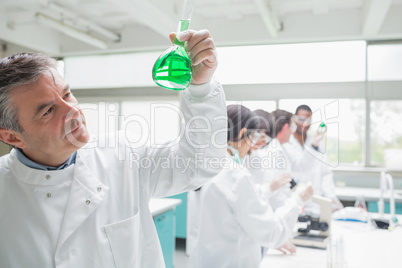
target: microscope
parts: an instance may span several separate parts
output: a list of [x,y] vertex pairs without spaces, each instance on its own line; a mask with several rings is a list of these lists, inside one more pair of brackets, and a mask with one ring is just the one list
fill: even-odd
[[320,213],[319,217],[316,217],[308,215],[300,215],[297,221],[306,227],[301,227],[297,229],[296,235],[292,238],[292,242],[297,246],[301,246],[317,248],[326,249],[327,245],[329,241],[330,233],[331,222],[332,212],[332,200],[328,198],[314,195],[312,201],[320,205]]

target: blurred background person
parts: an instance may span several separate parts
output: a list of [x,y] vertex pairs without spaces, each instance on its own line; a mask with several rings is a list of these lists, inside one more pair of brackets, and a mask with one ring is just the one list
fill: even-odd
[[241,161],[249,152],[260,136],[258,133],[259,121],[253,112],[241,105],[231,105],[227,107],[228,117],[228,144],[227,157],[220,162],[226,164],[222,171],[200,190],[200,220],[198,224],[198,232],[194,248],[190,255],[192,267],[259,267],[262,258],[261,253],[261,246],[276,248],[284,243],[291,234],[303,204],[311,198],[313,191],[311,186],[305,188],[301,187],[287,200],[285,205],[274,212],[269,204],[263,200],[257,192],[248,170],[241,165]]
[[[326,164],[326,156],[322,141],[325,135],[325,132],[312,131],[310,135],[307,133],[310,128],[312,115],[312,111],[310,107],[306,105],[300,105],[296,110],[295,114],[296,130],[294,134],[290,136],[288,143],[283,146],[283,148],[291,164],[293,174],[297,183],[306,182],[311,182],[313,186],[315,195],[318,195],[330,198],[332,202],[333,211],[344,207],[335,194],[335,187],[333,179],[333,174],[328,164]],[[310,211],[319,213],[319,207],[317,204],[309,203],[306,207],[306,212]]]

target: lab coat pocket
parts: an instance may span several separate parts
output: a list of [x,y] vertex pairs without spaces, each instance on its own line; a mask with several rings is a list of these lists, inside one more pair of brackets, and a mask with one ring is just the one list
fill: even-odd
[[139,267],[138,249],[139,232],[140,228],[139,219],[139,213],[137,212],[134,216],[128,219],[110,224],[104,227],[105,228],[112,252],[116,266],[116,267],[120,268],[131,267]]

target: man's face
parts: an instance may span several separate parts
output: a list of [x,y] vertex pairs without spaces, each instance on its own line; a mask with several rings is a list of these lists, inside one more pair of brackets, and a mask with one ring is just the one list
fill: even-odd
[[295,132],[296,128],[295,118],[293,115],[290,122],[291,123],[286,125],[285,134],[286,134],[285,137],[285,141],[288,142],[290,138],[291,135]]
[[23,130],[22,133],[16,134],[21,141],[17,146],[22,149],[27,156],[38,163],[52,166],[62,164],[70,155],[87,142],[89,137],[84,116],[78,105],[77,101],[70,91],[69,85],[65,83],[63,79],[57,71],[50,70],[43,74],[36,83],[15,88],[11,93],[12,102],[16,106],[18,113],[18,119]]
[[304,110],[299,110],[296,115],[296,124],[297,126],[296,133],[300,134],[305,136],[309,128],[310,128],[311,120],[312,113],[308,111]]

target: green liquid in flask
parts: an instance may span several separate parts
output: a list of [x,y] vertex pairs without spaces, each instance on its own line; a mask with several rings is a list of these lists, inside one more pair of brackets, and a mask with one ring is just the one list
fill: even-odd
[[327,131],[327,127],[325,123],[323,122],[321,122],[318,128],[318,132],[321,133],[325,133]]
[[[192,77],[192,65],[188,55],[184,47],[184,42],[181,42],[175,39],[175,44],[163,53],[156,61],[153,67],[152,74],[153,79],[156,84],[160,86],[168,89],[177,90],[177,91],[186,89],[190,85]],[[189,20],[181,20],[179,26],[179,31],[183,31],[188,29],[189,24]]]

